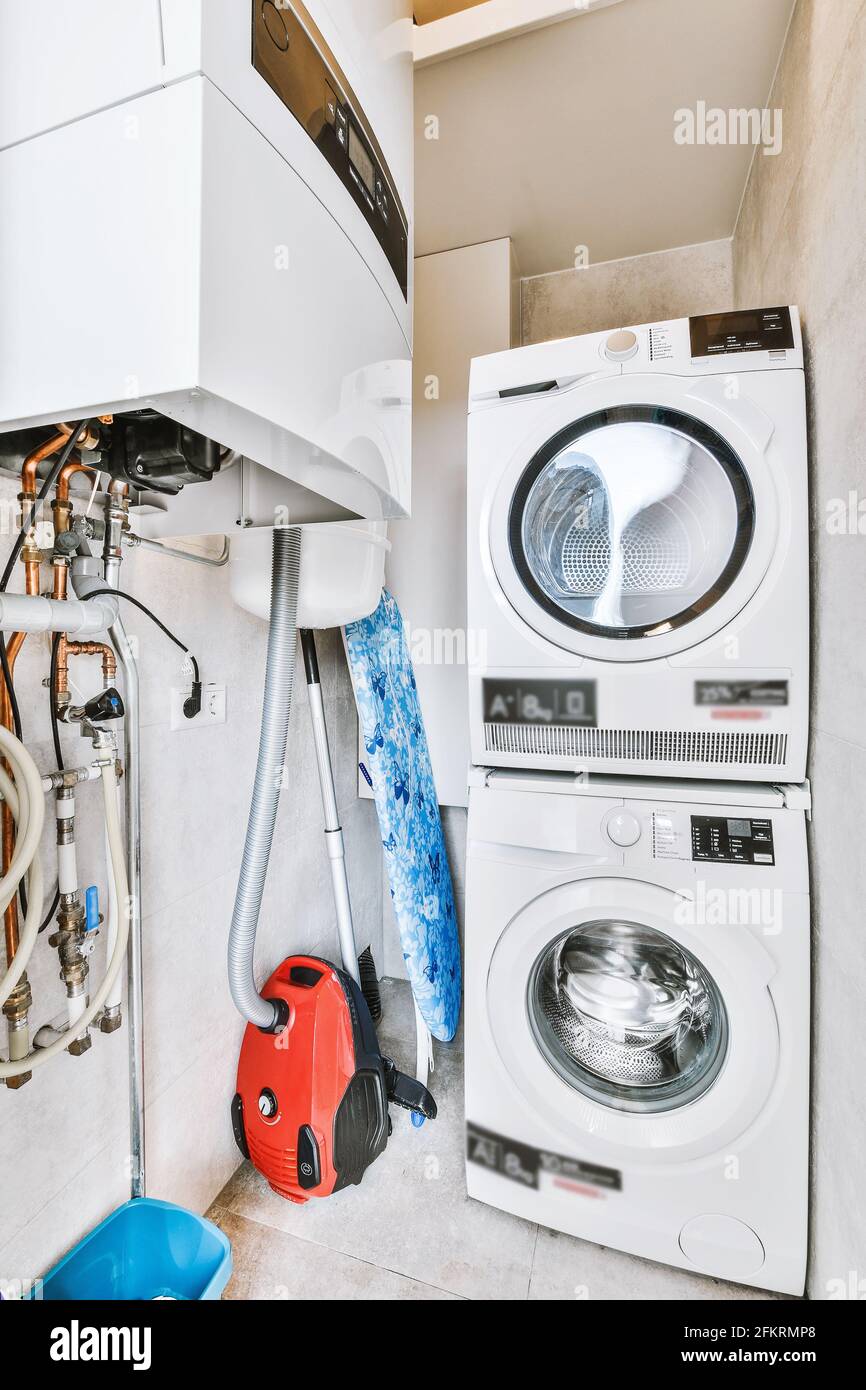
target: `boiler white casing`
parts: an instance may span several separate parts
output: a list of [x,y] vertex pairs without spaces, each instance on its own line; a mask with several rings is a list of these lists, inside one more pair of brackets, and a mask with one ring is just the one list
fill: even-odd
[[[140,408],[155,408],[308,491],[288,490],[305,521],[355,515],[373,519],[406,514],[410,501],[412,228],[406,225],[408,282],[405,294],[370,220],[302,125],[251,62],[257,0],[75,0],[63,6],[4,6],[0,26],[0,297],[4,326],[0,351],[0,430]],[[350,97],[350,108],[381,160],[391,192],[412,217],[412,29],[410,0],[309,0],[304,4],[287,4]],[[274,488],[259,478],[257,485],[270,503]],[[209,486],[193,488],[200,505]]]

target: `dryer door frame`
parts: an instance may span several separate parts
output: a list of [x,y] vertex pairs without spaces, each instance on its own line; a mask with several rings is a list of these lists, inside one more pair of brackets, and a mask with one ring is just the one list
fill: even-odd
[[[705,394],[703,380],[634,374],[584,382],[560,392],[555,399],[546,398],[531,430],[518,444],[503,470],[490,503],[485,530],[493,572],[509,607],[534,634],[579,657],[612,662],[638,662],[672,656],[689,650],[727,626],[756,594],[770,566],[780,535],[781,502],[766,456],[774,431],[769,417],[742,391],[743,400],[712,400]],[[527,585],[513,553],[511,535],[513,501],[524,480],[560,434],[602,413],[637,406],[674,413],[698,422],[720,437],[740,466],[752,494],[752,522],[749,548],[731,581],[711,604],[673,629],[661,622],[651,634],[628,638],[593,634],[555,616],[555,604],[543,605]]]
[[[503,930],[493,951],[486,984],[486,1011],[491,1034],[504,1069],[523,1100],[552,1130],[602,1160],[636,1166],[679,1162],[717,1152],[740,1136],[762,1113],[778,1072],[782,1045],[770,985],[778,967],[748,926],[684,926],[682,906],[690,895],[634,878],[602,874],[551,888],[520,910]],[[529,1016],[528,991],[535,963],[546,947],[575,927],[607,918],[634,921],[661,933],[691,953],[715,981],[727,1012],[728,1033],[725,1058],[712,1084],[694,1100],[666,1111],[624,1111],[593,1099],[567,1082],[544,1055]]]

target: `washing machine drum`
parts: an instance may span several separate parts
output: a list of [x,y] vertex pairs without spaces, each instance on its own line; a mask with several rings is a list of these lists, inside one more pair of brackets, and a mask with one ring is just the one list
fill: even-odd
[[754,508],[751,487],[741,461],[722,437],[708,425],[676,411],[642,405],[603,410],[568,427],[540,450],[524,472],[512,498],[509,525],[510,554],[524,587],[543,610],[573,629],[602,637],[637,639],[683,626],[713,605],[730,588],[745,563],[754,531]]
[[690,1103],[709,1089],[721,1069],[726,1051],[728,1026],[724,1004],[714,980],[694,956],[670,938],[645,925],[628,921],[606,920],[583,924],[553,941],[538,957],[529,981],[528,1010],[535,1038],[548,1062],[565,1081],[584,1094],[616,1109],[649,1112],[668,1110]]

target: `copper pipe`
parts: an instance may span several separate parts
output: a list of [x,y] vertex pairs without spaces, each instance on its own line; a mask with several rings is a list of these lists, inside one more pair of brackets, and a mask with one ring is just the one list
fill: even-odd
[[67,596],[68,566],[65,560],[58,561],[56,559],[53,566],[53,598],[57,600],[65,600]]
[[61,433],[46,441],[39,446],[26,457],[22,466],[21,480],[22,492],[29,498],[35,497],[38,478],[38,465],[65,444],[71,432],[67,429],[66,433]]
[[57,654],[55,666],[55,681],[52,696],[56,706],[60,704],[62,695],[67,700],[69,695],[68,674],[68,665],[69,645],[66,634],[62,634],[58,639]]
[[116,658],[112,648],[106,644],[102,644],[94,642],[67,642],[65,636],[61,641],[60,646],[65,645],[67,656],[100,656],[102,660],[103,677],[107,683],[111,683],[116,675]]
[[94,482],[97,476],[96,470],[76,459],[65,464],[58,476],[56,488],[56,501],[61,504],[69,501],[69,483],[72,476],[79,472],[87,473]]

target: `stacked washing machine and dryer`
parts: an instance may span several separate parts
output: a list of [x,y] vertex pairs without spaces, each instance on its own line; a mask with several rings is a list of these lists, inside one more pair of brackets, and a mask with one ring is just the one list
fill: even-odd
[[557,1230],[693,1271],[796,1295],[804,1288],[807,1227],[810,912],[806,838],[809,647],[807,451],[802,341],[796,308],[781,307],[660,323],[537,345],[475,360],[471,373],[469,439],[469,621],[478,657],[470,672],[472,758],[467,879],[467,1174],[469,1195]]

